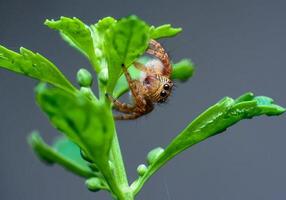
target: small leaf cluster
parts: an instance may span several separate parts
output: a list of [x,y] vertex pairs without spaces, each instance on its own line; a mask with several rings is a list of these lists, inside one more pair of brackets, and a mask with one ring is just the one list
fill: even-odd
[[[122,73],[121,64],[127,66],[133,78],[140,78],[140,72],[132,65],[136,59],[143,63],[148,61],[149,57],[143,56],[148,46],[150,39],[157,39],[175,36],[183,30],[179,28],[174,28],[169,24],[156,27],[148,24],[134,15],[117,20],[111,17],[107,17],[100,20],[96,24],[87,25],[77,18],[62,17],[58,20],[46,20],[45,25],[59,32],[61,36],[66,42],[84,55],[89,61],[92,68],[97,74],[97,81],[93,81],[91,73],[85,69],[79,69],[77,76],[78,87],[73,85],[54,64],[39,54],[21,47],[19,54],[0,45],[0,67],[38,80],[40,81],[35,90],[35,98],[38,105],[48,118],[51,124],[62,134],[53,144],[49,145],[43,140],[38,132],[34,131],[29,137],[29,142],[38,157],[48,165],[57,164],[69,171],[86,179],[86,185],[89,190],[94,191],[105,190],[111,194],[114,199],[123,200],[133,200],[147,180],[159,169],[175,156],[186,149],[197,143],[222,132],[232,125],[243,119],[247,119],[261,115],[266,115],[270,116],[282,114],[286,110],[275,104],[271,98],[263,96],[255,96],[251,93],[247,93],[236,99],[226,97],[209,108],[186,126],[178,136],[174,138],[166,148],[158,147],[150,151],[146,157],[147,164],[140,164],[137,169],[138,177],[131,185],[128,181],[121,153],[112,112],[112,105],[105,96],[106,91],[118,98],[129,90],[126,80]],[[194,65],[190,59],[183,59],[177,63],[173,63],[172,79],[183,82],[188,80],[194,74]],[[91,88],[93,83],[97,84],[99,93],[95,95]]]

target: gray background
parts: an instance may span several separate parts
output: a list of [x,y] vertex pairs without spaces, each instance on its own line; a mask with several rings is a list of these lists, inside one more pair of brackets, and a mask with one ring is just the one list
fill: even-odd
[[[175,38],[162,40],[166,48],[170,51],[173,60],[177,61],[181,58],[192,58],[197,65],[195,76],[185,84],[178,84],[174,94],[167,105],[163,105],[147,116],[135,121],[119,122],[117,126],[130,180],[135,180],[137,165],[143,162],[148,151],[157,146],[164,146],[201,112],[224,96],[236,97],[247,91],[252,91],[257,94],[271,96],[280,104],[286,106],[285,82],[286,24],[285,1],[258,1],[248,0],[232,1],[228,0],[152,1],[79,1],[71,0],[59,1],[0,0],[0,43],[14,50],[22,46],[41,53],[52,61],[74,82],[76,71],[81,67],[89,67],[86,59],[60,39],[58,33],[42,25],[45,18],[57,18],[61,16],[77,16],[88,24],[96,22],[100,18],[110,15],[117,18],[132,14],[136,14],[151,24],[158,25],[169,23],[184,29],[183,33]],[[203,142],[179,155],[155,175],[151,179],[144,187],[137,199],[178,200],[204,200],[208,199],[217,200],[278,200],[286,198],[285,115],[278,117],[261,117],[241,122],[220,135]],[[1,115],[0,128],[0,200],[59,200],[66,199],[73,200],[110,199],[106,192],[92,193],[85,188],[83,180],[65,171],[59,167],[47,167],[37,160],[26,143],[26,136],[32,129],[38,129],[48,142],[58,134],[51,126],[35,104],[33,91],[36,81],[0,69],[0,111]]]

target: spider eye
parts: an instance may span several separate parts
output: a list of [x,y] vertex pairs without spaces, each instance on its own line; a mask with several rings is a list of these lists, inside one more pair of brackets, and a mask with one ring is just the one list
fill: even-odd
[[164,84],[163,88],[165,89],[163,90],[169,90],[170,89],[170,85],[168,84]]
[[162,97],[166,97],[167,95],[167,93],[164,89],[162,92],[161,90],[160,96]]

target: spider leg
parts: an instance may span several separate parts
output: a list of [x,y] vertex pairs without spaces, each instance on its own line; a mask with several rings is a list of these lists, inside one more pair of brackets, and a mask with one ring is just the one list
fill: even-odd
[[162,47],[160,43],[153,39],[151,39],[149,43],[149,49],[152,49],[158,51],[164,52],[164,48]]
[[164,67],[162,74],[166,76],[170,77],[172,70],[172,68],[168,54],[166,53],[164,49],[161,45],[161,44],[154,40],[150,40],[149,45],[149,49],[148,47],[147,53],[156,57],[163,63]]
[[135,105],[131,105],[120,101],[114,98],[109,94],[107,93],[106,95],[113,104],[116,110],[117,110],[124,113],[132,113],[134,110],[136,106]]
[[116,120],[131,120],[136,119],[144,114],[142,113],[130,113],[132,114],[128,114],[118,115],[114,117]]
[[134,63],[133,63],[136,68],[141,71],[144,72],[148,73],[149,71],[147,67],[141,63],[135,61]]
[[137,80],[132,80],[132,79],[127,69],[123,63],[122,68],[124,73],[129,86],[130,90],[135,101],[136,107],[141,107],[143,108],[145,104],[144,101],[145,103],[144,99],[140,93],[140,85],[141,83]]

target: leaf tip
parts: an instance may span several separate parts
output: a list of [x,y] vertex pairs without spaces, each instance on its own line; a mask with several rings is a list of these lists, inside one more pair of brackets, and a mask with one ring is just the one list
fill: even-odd
[[274,114],[275,115],[279,115],[283,114],[286,110],[284,107],[278,105],[274,105],[276,110]]
[[174,28],[177,32],[177,34],[183,31],[183,28],[179,27],[180,28]]
[[45,19],[44,24],[44,25],[48,26],[55,21],[53,20],[55,19]]
[[33,131],[28,135],[27,140],[28,144],[32,147],[34,147],[40,140],[41,142],[41,139],[38,131],[35,130]]

